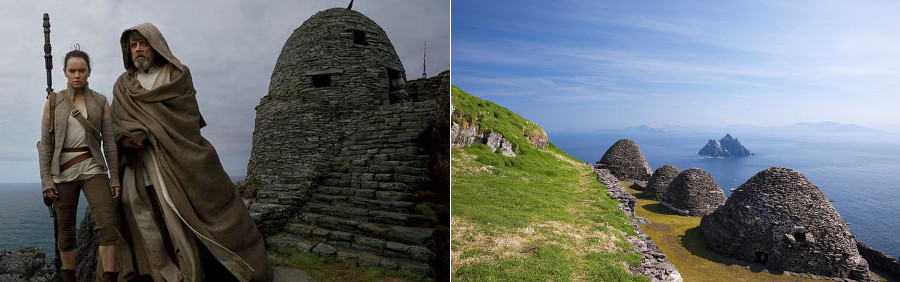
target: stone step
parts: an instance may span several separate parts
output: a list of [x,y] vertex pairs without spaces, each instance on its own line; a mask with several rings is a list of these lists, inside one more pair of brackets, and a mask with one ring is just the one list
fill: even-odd
[[361,237],[354,239],[352,244],[348,246],[339,242],[302,237],[288,233],[280,233],[266,238],[266,246],[275,247],[286,250],[292,250],[315,254],[320,256],[329,257],[360,266],[375,266],[395,270],[406,270],[420,275],[429,276],[432,268],[427,263],[433,260],[434,253],[425,247],[385,241],[376,238],[366,237]]
[[408,207],[381,207],[375,208],[367,207],[349,206],[345,203],[325,203],[312,201],[303,206],[311,212],[316,214],[325,215],[348,220],[359,221],[365,221],[402,226],[416,226],[430,222],[430,218],[423,215],[413,213],[412,206]]
[[[325,194],[311,193],[311,203],[316,203],[317,205],[308,206],[311,208],[324,208],[319,205],[331,206],[330,211],[332,209],[339,210],[339,207],[361,208],[371,210],[382,210],[403,213],[413,213],[416,203],[410,201],[392,200],[386,200],[372,199],[376,197],[339,196]],[[354,210],[346,210],[352,214],[365,215],[354,213]],[[390,195],[386,195],[385,198],[391,199]]]

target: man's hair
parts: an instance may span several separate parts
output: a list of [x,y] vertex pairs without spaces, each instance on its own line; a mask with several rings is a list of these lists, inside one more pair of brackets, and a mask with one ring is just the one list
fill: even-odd
[[66,69],[68,61],[71,58],[80,58],[84,59],[87,65],[88,71],[92,70],[91,69],[90,59],[88,54],[80,49],[80,46],[81,45],[77,44],[73,46],[73,50],[68,52],[65,56],[63,64],[64,70]]
[[[143,40],[149,44],[149,40],[144,36],[135,30],[131,30],[127,32],[127,46],[130,46],[131,41],[139,41]],[[160,66],[164,65],[168,62],[165,58],[161,56],[159,52],[151,46],[151,49],[154,55],[154,60],[153,64]]]
[[131,41],[135,41],[142,40],[147,41],[146,37],[145,37],[137,31],[135,30],[129,30],[128,33],[127,39],[129,43],[129,45]]

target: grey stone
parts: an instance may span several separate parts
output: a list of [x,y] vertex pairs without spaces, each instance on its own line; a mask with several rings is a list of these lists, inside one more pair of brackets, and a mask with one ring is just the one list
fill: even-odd
[[311,252],[315,254],[326,256],[331,256],[336,254],[337,253],[337,249],[327,244],[323,243],[319,243],[314,247],[312,248]]
[[621,139],[611,146],[597,163],[602,168],[609,169],[618,179],[623,181],[634,180],[648,181],[652,172],[648,163],[637,144],[633,141],[629,139]]
[[643,193],[644,198],[657,201],[662,200],[663,196],[674,178],[681,172],[678,168],[670,165],[664,165],[653,172]]
[[677,214],[685,216],[702,216],[711,213],[720,205],[725,202],[725,198],[724,193],[710,174],[697,168],[691,168],[680,173],[673,179],[662,198],[661,204]]
[[[382,265],[381,258],[391,255],[404,258],[409,255],[385,250],[386,242],[400,243],[432,250],[437,245],[449,245],[449,238],[437,244],[433,236],[414,245],[396,238],[410,239],[409,235],[395,235],[392,227],[418,226],[434,233],[436,226],[447,228],[435,216],[425,217],[412,208],[416,204],[430,201],[436,187],[446,186],[449,196],[449,179],[437,184],[432,167],[440,160],[449,160],[448,151],[431,148],[449,140],[450,123],[449,98],[450,86],[449,71],[433,77],[407,81],[404,68],[386,33],[373,21],[359,12],[341,7],[318,12],[296,29],[286,41],[273,70],[268,91],[256,108],[256,116],[245,190],[255,192],[249,202],[260,230],[267,239],[293,233],[308,239],[290,241],[283,239],[267,240],[286,247],[292,246],[350,262],[369,260],[369,265]],[[334,254],[327,247],[352,250],[361,254],[354,259],[352,255]],[[447,136],[438,140],[431,137],[436,129]],[[500,140],[501,149],[512,150],[511,143]],[[447,113],[438,118],[437,111]],[[442,269],[445,265],[432,265]]]
[[700,226],[706,243],[711,251],[746,262],[762,264],[770,270],[795,272],[842,279],[869,280],[868,263],[862,257],[848,227],[823,193],[799,172],[787,168],[773,167],[756,174],[734,191],[724,204],[710,214],[703,217]]
[[2,281],[50,281],[54,275],[55,271],[47,260],[43,249],[36,247],[24,247],[13,251],[7,250],[0,251],[0,272]]

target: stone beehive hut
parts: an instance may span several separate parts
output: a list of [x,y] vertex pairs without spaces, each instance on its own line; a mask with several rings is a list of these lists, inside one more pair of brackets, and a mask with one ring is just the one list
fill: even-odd
[[665,206],[677,214],[688,216],[702,216],[711,213],[720,205],[725,202],[725,197],[723,192],[710,174],[698,168],[691,168],[681,172],[671,181],[660,203]]
[[634,180],[645,181],[649,180],[652,170],[637,144],[633,141],[629,139],[622,139],[613,144],[598,162],[599,168],[603,168],[607,169],[620,180]]
[[664,165],[653,172],[643,193],[644,198],[657,201],[660,201],[667,190],[669,185],[681,171],[677,168],[671,165]]
[[251,155],[243,193],[251,198],[250,209],[269,246],[309,252],[360,265],[405,270],[428,275],[445,266],[445,230],[433,204],[435,192],[428,167],[434,158],[429,155],[427,142],[435,117],[436,99],[440,91],[449,92],[449,74],[407,82],[403,67],[386,33],[373,21],[359,12],[342,8],[319,11],[296,29],[285,44],[274,68],[268,93],[258,104]]
[[702,218],[700,227],[707,245],[714,252],[749,262],[760,262],[769,269],[860,280],[868,278],[868,264],[859,255],[856,243],[846,224],[822,192],[799,172],[786,168],[774,167],[760,172],[736,189],[724,204],[714,212]]

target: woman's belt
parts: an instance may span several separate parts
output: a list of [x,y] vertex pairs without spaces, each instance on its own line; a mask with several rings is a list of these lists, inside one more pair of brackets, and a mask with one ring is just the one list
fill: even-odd
[[60,166],[60,172],[64,171],[69,168],[70,168],[76,164],[93,157],[90,151],[89,147],[79,147],[75,148],[62,148],[61,152],[85,152],[80,154],[73,158],[67,161]]

